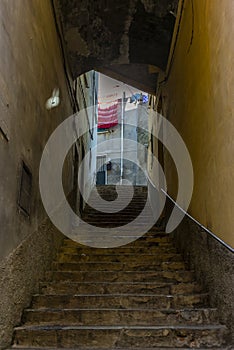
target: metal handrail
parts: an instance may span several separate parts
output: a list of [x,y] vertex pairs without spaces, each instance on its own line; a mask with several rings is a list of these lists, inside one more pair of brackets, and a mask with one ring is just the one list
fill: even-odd
[[[161,188],[160,190],[165,194],[167,198],[171,200],[178,209],[180,210],[188,217],[198,225],[207,233],[224,246],[230,251],[233,253],[234,253],[234,248],[233,248],[229,245],[226,243],[216,235],[203,225],[197,220],[193,217],[186,211],[176,203],[172,197],[163,189]],[[151,179],[148,173],[146,174],[149,181],[154,188],[158,190],[157,188]]]

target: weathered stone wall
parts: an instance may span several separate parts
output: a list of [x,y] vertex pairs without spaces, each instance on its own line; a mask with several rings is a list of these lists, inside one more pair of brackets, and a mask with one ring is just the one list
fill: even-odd
[[[61,237],[58,233],[47,231],[48,225],[44,224],[46,217],[40,198],[38,182],[38,172],[41,155],[46,142],[51,133],[59,123],[71,114],[72,110],[64,70],[63,63],[50,0],[34,0],[16,1],[0,1],[0,129],[0,293],[1,297],[0,306],[0,348],[6,346],[11,339],[12,327],[19,322],[22,309],[29,303],[31,293],[35,290],[39,278],[43,277],[43,272],[48,268]],[[32,189],[30,201],[30,218],[23,214],[18,205],[18,198],[21,174],[21,166],[23,160],[32,173]],[[51,95],[55,86],[60,89],[61,104],[50,111],[45,108],[46,101]],[[72,164],[68,161],[69,167],[64,167],[64,186],[67,193],[71,190],[72,180]]]
[[[229,327],[231,335],[234,336],[234,303],[233,297],[234,289],[234,254],[206,232],[200,228],[197,224],[190,219],[186,217],[174,233],[176,244],[180,252],[182,252],[185,258],[189,264],[191,269],[194,269],[198,280],[208,292],[210,297],[211,306],[218,308],[220,320]],[[234,344],[234,337],[230,343]]]
[[39,226],[38,230],[25,238],[17,248],[12,251],[7,257],[0,261],[0,289],[1,293],[0,304],[0,350],[10,345],[12,338],[13,330],[14,326],[19,325],[21,321],[22,311],[25,308],[30,306],[31,298],[33,294],[38,292],[39,281],[43,279],[45,271],[49,269],[52,261],[62,241],[64,236],[54,228],[50,222],[47,219],[43,224]]

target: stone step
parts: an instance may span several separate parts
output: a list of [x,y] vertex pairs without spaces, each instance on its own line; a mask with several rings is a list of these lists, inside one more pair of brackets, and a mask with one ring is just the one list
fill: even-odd
[[98,216],[99,214],[102,216],[110,216],[114,217],[123,216],[134,216],[139,215],[142,211],[144,208],[144,214],[148,216],[152,216],[152,211],[150,207],[148,206],[145,208],[146,203],[143,201],[139,201],[138,199],[137,203],[130,202],[132,203],[124,207],[123,204],[118,205],[118,204],[113,205],[112,203],[113,210],[109,210],[111,209],[111,204],[112,202],[107,201],[101,205],[98,201],[94,202],[94,201],[90,202],[90,206],[85,208],[82,215],[84,217],[88,215],[93,216]]
[[[122,218],[131,217],[135,217],[137,212],[142,210],[142,208],[137,207],[135,208],[130,208],[122,210],[121,210],[116,213],[115,212],[111,213],[99,211],[97,211],[94,207],[93,210],[84,211],[84,217],[98,217],[102,218],[109,217],[124,217]],[[150,211],[147,213],[150,218],[151,216],[151,211]],[[108,208],[109,210],[109,207]]]
[[[147,197],[147,187],[135,188],[134,197],[124,209],[117,213],[106,213],[86,206],[83,219],[94,226],[93,231],[86,225],[80,223],[78,236],[92,243],[96,241],[97,230],[95,226],[105,227],[98,230],[99,243],[103,242],[103,246],[113,239],[116,245],[124,243],[123,237],[132,242],[116,248],[92,248],[65,238],[51,270],[46,273],[46,280],[40,283],[39,294],[33,296],[30,308],[24,311],[22,319],[23,325],[15,328],[13,348],[33,350],[65,349],[70,350],[164,350],[196,348],[201,349],[225,349],[226,328],[218,323],[217,310],[209,307],[209,297],[195,281],[194,271],[186,271],[186,265],[182,257],[174,247],[173,236],[165,233],[160,226],[155,225],[144,234],[146,223],[150,224],[152,216],[151,209],[147,206],[147,213],[139,224],[133,223],[120,231],[116,228],[110,231],[105,228],[118,227],[134,220],[141,212],[145,205]],[[109,209],[117,196],[115,186],[99,186],[98,191],[107,202],[103,206],[103,210]],[[127,186],[121,186],[121,192],[125,200],[132,189]],[[91,201],[94,206],[100,201],[91,192]],[[138,238],[139,227],[143,236]]]
[[[128,191],[132,191],[133,188],[135,194],[137,192],[143,193],[147,192],[148,188],[147,186],[143,185],[144,186],[136,185],[138,186],[121,185],[117,185],[117,187],[119,191],[123,190],[124,192]],[[108,191],[116,191],[116,185],[97,185],[96,188],[98,192],[105,191],[103,192],[108,193]]]
[[144,198],[147,197],[147,191],[144,191],[134,190],[134,192],[130,189],[120,189],[118,192],[120,193],[117,193],[116,189],[106,190],[105,188],[104,190],[100,189],[99,188],[97,192],[91,192],[91,193],[89,198],[95,198],[99,196],[104,196],[108,198],[111,196],[112,197],[117,198],[117,196],[126,197],[140,197]]
[[[128,218],[130,217],[122,218],[124,217],[116,218],[107,218],[103,217],[103,218],[94,217],[82,218],[83,221],[90,224],[90,225],[101,226],[105,227],[106,226],[112,226],[116,225],[117,227],[126,225],[133,222],[137,217],[137,215],[134,217]],[[141,218],[141,222],[140,222],[139,226],[143,227],[151,221],[151,218],[143,217],[145,218]]]
[[143,192],[137,191],[133,193],[129,191],[120,191],[118,195],[115,190],[113,191],[107,191],[109,192],[102,191],[98,191],[98,194],[94,193],[94,192],[90,194],[89,200],[92,199],[97,199],[99,196],[105,199],[110,201],[115,200],[120,196],[122,198],[131,200],[133,197],[133,199],[138,198],[143,199],[147,199],[148,196],[147,192]]
[[[98,213],[95,213],[91,215],[82,215],[82,219],[85,221],[98,222],[96,221],[105,222],[112,222],[110,221],[117,222],[119,221],[124,222],[130,222],[134,220],[140,216],[141,215],[141,211],[137,212],[139,211],[134,210],[134,213],[130,214],[126,216],[119,215],[119,213],[115,214],[117,215],[109,214],[107,213],[100,216],[99,217]],[[146,222],[153,221],[153,218],[151,213],[148,214],[150,215],[147,215],[141,216],[141,222],[145,223]]]
[[127,324],[128,325],[137,325],[146,326],[150,324],[157,325],[175,325],[186,324],[190,325],[207,324],[217,324],[217,309],[211,309],[202,308],[198,309],[161,309],[127,309],[123,310],[109,309],[86,309],[82,308],[64,309],[55,309],[50,308],[46,309],[28,309],[24,311],[23,319],[25,324],[36,324],[40,325],[44,324],[51,325],[77,325],[96,326],[101,325],[106,326]]
[[[42,347],[44,348],[38,347],[33,347],[19,346],[15,345],[10,349],[15,349],[34,350],[81,350],[107,350],[106,348],[94,347],[90,348],[91,347],[80,347],[72,348],[68,347],[64,348],[56,347],[57,348],[51,347]],[[181,350],[181,347],[169,347],[171,348],[165,347],[158,347],[150,348],[146,347],[148,348],[144,348],[144,350]],[[221,350],[233,350],[233,347],[219,347],[221,346],[216,347],[212,346],[212,350],[216,350],[214,349]],[[122,348],[124,347],[118,348],[108,347],[108,350],[125,350],[129,350],[129,348]],[[183,350],[191,350],[191,348],[183,347]],[[139,350],[139,348],[132,348],[131,346],[131,350]],[[207,350],[207,348],[199,348],[199,350]],[[11,350],[9,349],[4,349],[7,350]]]
[[[93,226],[101,227],[105,228],[106,227],[117,227],[126,226],[126,225],[131,223],[133,220],[127,220],[129,219],[123,220],[117,220],[119,219],[112,220],[114,219],[102,221],[97,219],[92,219],[94,220],[88,219],[90,220],[85,220],[83,221]],[[141,221],[138,225],[138,229],[141,226],[143,231],[145,227],[147,228],[148,223],[149,225],[149,220],[145,219],[141,219]],[[129,228],[133,233],[133,230],[136,228],[134,227],[129,227]]]
[[77,263],[57,262],[53,263],[52,269],[58,271],[127,271],[137,269],[138,271],[153,270],[151,271],[164,270],[181,270],[185,269],[185,263],[181,261],[179,262],[159,262],[156,260],[150,263],[148,262],[128,262],[124,263],[118,262],[81,262]]
[[[138,247],[145,249],[145,253],[148,253],[148,249],[151,248],[157,247],[174,248],[173,240],[170,238],[166,239],[159,240],[161,239],[149,240],[146,239],[142,240],[139,236],[140,232],[138,236],[132,235],[127,232],[119,233],[118,235],[114,234],[110,236],[110,232],[102,232],[102,231],[98,233],[98,240],[103,241],[111,239],[116,242],[121,241],[126,238],[126,242],[125,244],[115,248],[115,249],[126,248],[130,248],[134,249]],[[61,251],[67,248],[75,248],[73,249],[81,248],[85,248],[86,246],[78,242],[73,242],[69,244],[65,244],[61,247]],[[93,229],[93,232],[88,235],[80,231],[78,237],[84,239],[90,239],[97,240],[97,234]]]
[[96,202],[92,201],[89,206],[84,209],[82,216],[96,216],[100,215],[103,216],[109,216],[118,217],[118,215],[128,216],[129,215],[136,216],[134,215],[141,213],[144,208],[146,209],[144,211],[146,215],[150,216],[152,215],[152,211],[150,207],[145,208],[145,204],[145,202],[143,201],[137,201],[137,203],[132,203],[123,208],[123,204],[119,205],[115,204],[114,209],[114,211],[110,210],[111,202],[107,201],[100,206],[100,204],[97,200]]
[[127,197],[127,196],[131,196],[135,197],[136,196],[143,197],[147,197],[147,190],[142,191],[141,189],[134,189],[134,191],[133,192],[131,188],[118,188],[118,192],[117,194],[116,188],[106,189],[98,188],[98,190],[96,191],[92,191],[89,198],[96,197],[97,197],[97,192],[99,196],[100,195],[107,196],[107,197],[112,195],[117,197],[119,195]]
[[[147,248],[159,247],[174,248],[172,244],[172,240],[171,239],[167,239],[151,241],[141,241],[140,239],[138,240],[132,241],[132,242],[125,245],[126,248],[137,247],[145,247],[145,250],[149,249]],[[63,248],[80,248],[84,247],[82,246],[77,242],[73,242],[69,244],[68,243],[63,245]],[[117,239],[122,239],[122,236],[114,238],[113,239],[119,240]],[[132,240],[133,239],[132,236],[128,236],[126,237],[131,237]]]
[[[147,245],[145,244],[164,243],[171,243],[173,242],[173,238],[171,235],[167,234],[160,234],[162,235],[157,234],[153,235],[146,235],[142,237],[139,238],[138,236],[131,235],[132,238],[136,237],[135,238],[136,240],[131,243],[133,245],[140,244],[143,246]],[[77,246],[80,244],[70,239],[64,239],[63,244],[65,246]]]
[[134,189],[133,187],[125,186],[119,186],[116,188],[115,186],[109,187],[109,185],[105,185],[105,187],[97,187],[97,191],[91,191],[91,196],[98,192],[99,194],[102,193],[105,195],[107,195],[111,193],[113,193],[117,195],[117,189],[118,191],[118,192],[124,195],[124,194],[128,193],[134,193],[134,195],[138,195],[136,194],[143,195],[147,195],[148,190],[147,186],[146,188],[136,187],[134,185]]
[[[160,226],[154,225],[150,228],[149,228],[147,232],[142,231],[142,236],[139,238],[141,238],[146,235],[150,234],[150,235],[159,233],[163,230],[162,229]],[[121,233],[127,234],[126,233],[134,237],[136,237],[134,230],[137,229],[139,230],[139,227],[131,224],[131,226],[129,227],[125,227],[123,231],[123,228]],[[80,228],[85,231],[84,225],[82,225],[81,223]],[[143,229],[145,229],[145,224],[142,225]],[[87,231],[87,234],[91,233],[89,232],[91,231]],[[118,234],[119,236],[119,233]]]
[[177,250],[170,244],[166,246],[154,246],[147,249],[146,247],[142,246],[135,246],[137,247],[127,245],[115,248],[93,248],[85,246],[77,246],[67,247],[65,246],[61,247],[60,251],[61,253],[72,254],[109,254],[107,255],[114,254],[135,254],[136,256],[142,254],[155,254],[155,258],[157,254],[172,253],[177,253]]
[[86,203],[86,206],[82,214],[83,215],[103,214],[115,216],[122,215],[133,215],[137,213],[139,214],[143,209],[144,209],[145,214],[150,215],[152,215],[152,210],[149,204],[150,203],[147,203],[145,199],[139,199],[141,198],[130,200],[132,201],[125,200],[125,203],[121,202],[119,204],[115,202],[114,198],[113,201],[109,201],[107,198],[103,198],[104,201],[100,204],[100,203],[99,199],[91,199],[87,205]]
[[120,290],[122,294],[135,294],[172,294],[170,295],[179,294],[177,295],[183,294],[183,295],[195,293],[200,293],[202,289],[199,284],[195,283],[181,283],[177,284],[163,283],[154,283],[150,282],[146,283],[134,282],[127,283],[109,282],[104,283],[102,282],[70,282],[41,282],[39,290],[41,294],[60,294],[58,295],[68,294],[72,295],[77,294],[102,294],[115,294],[120,292]]
[[205,294],[177,295],[172,295],[138,294],[140,295],[132,294],[124,294],[108,294],[86,295],[33,295],[31,308],[65,308],[63,309],[78,308],[82,309],[85,308],[93,309],[100,308],[114,308],[118,309],[135,308],[159,308],[170,309],[187,307],[187,308],[203,306],[208,304],[208,295],[204,293]]
[[[147,242],[156,242],[163,241],[165,242],[170,241],[174,242],[173,237],[168,233],[162,232],[157,230],[156,232],[152,233],[150,231],[146,233],[142,236],[140,238],[136,235],[132,234],[131,236],[136,238],[138,241]],[[66,245],[71,245],[74,243],[76,244],[77,242],[69,238],[65,238],[63,242]],[[155,227],[151,228],[154,229],[154,228]]]
[[[101,194],[100,198],[101,197],[103,201],[101,204],[101,208],[111,204],[112,202],[116,202],[115,203],[115,208],[119,207],[121,211],[122,209],[123,211],[123,207],[125,204],[126,209],[131,208],[131,209],[135,208],[137,211],[140,207],[144,207],[147,201],[147,197],[145,196],[137,195],[133,197],[126,195],[122,195],[120,200],[118,204],[116,201],[119,199],[114,194],[110,194],[106,196]],[[97,204],[97,208],[100,207],[100,202],[99,198],[95,196],[91,196],[88,202],[85,207],[84,212],[89,212],[92,208],[96,209],[96,205],[94,204]]]
[[[139,205],[140,204],[145,204],[147,200],[147,195],[136,194],[133,196],[132,196],[128,194],[121,194],[121,201],[118,203],[114,203],[117,205],[123,205],[123,200],[125,204],[126,203],[127,206],[130,206],[134,204],[137,208]],[[117,194],[113,193],[107,194],[101,193],[99,194],[103,201],[107,202],[103,204],[115,202],[115,201],[119,200],[117,196]],[[99,197],[98,197],[95,195],[91,195],[85,208],[85,209],[89,209],[93,202],[98,203],[100,206],[100,202]]]
[[[114,210],[118,209],[118,211],[116,212],[109,212],[110,208],[110,204],[103,204],[99,210],[98,202],[96,203],[92,203],[93,207],[90,207],[83,212],[83,217],[99,217],[100,215],[100,218],[107,217],[123,217],[125,218],[129,216],[130,217],[134,217],[140,213],[143,209],[144,207],[143,203],[137,203],[137,205],[132,205],[127,207],[123,209],[122,206],[116,206]],[[152,212],[149,208],[146,213],[150,218],[152,216]]]
[[[91,209],[87,212],[85,211],[82,216],[82,218],[91,218],[98,219],[102,220],[107,218],[109,220],[128,219],[132,219],[139,215],[142,211],[144,207],[143,205],[142,207],[138,207],[134,208],[134,207],[127,209],[122,210],[119,207],[117,212],[107,212],[111,209],[107,207],[101,207],[99,212],[98,207],[94,207],[91,211]],[[144,217],[145,219],[149,219],[152,217],[152,213],[150,209],[146,211],[148,212],[144,211]]]
[[[113,250],[113,245],[117,248],[131,248],[133,252],[135,247],[145,248],[145,253],[147,253],[149,249],[158,247],[161,248],[169,248],[174,249],[173,239],[168,239],[168,242],[160,241],[156,242],[145,239],[141,240],[140,236],[141,235],[140,231],[137,238],[136,233],[132,234],[128,231],[121,232],[118,225],[116,225],[116,232],[111,232],[104,227],[104,230],[99,228],[99,232],[96,231],[96,226],[92,226],[92,230],[89,229],[82,224],[82,226],[77,228],[79,233],[74,236],[73,240],[78,240],[72,244],[64,244],[59,251],[63,251],[67,249],[71,251],[78,248],[90,248],[98,243],[100,249],[106,249],[111,246]],[[107,227],[114,227],[112,224]],[[99,227],[101,225],[96,225]]]
[[75,254],[59,253],[57,256],[57,262],[71,263],[94,262],[115,262],[128,263],[130,264],[136,262],[141,266],[141,262],[155,265],[159,265],[165,262],[179,262],[183,261],[182,256],[179,254],[172,253],[144,254],[139,255],[133,254],[95,254],[89,253]]
[[[102,220],[107,218],[109,220],[114,219],[112,220],[125,219],[132,219],[139,215],[143,209],[144,207],[145,206],[139,207],[134,208],[134,207],[127,209],[122,210],[119,207],[117,212],[107,212],[111,209],[107,207],[101,207],[99,212],[98,207],[94,207],[91,211],[91,208],[88,212],[84,211],[82,218],[91,218],[98,219]],[[144,217],[145,219],[149,219],[153,216],[151,210],[147,210],[147,212],[144,211]]]
[[60,347],[65,348],[76,347],[102,347],[106,349],[123,347],[131,350],[134,346],[141,349],[148,347],[180,347],[201,348],[202,346],[210,348],[222,346],[226,330],[225,326],[215,325],[208,325],[190,326],[186,325],[174,326],[94,326],[46,326],[27,326],[17,327],[15,330],[14,344],[23,347],[32,346],[41,347],[45,346],[50,347]]
[[156,282],[169,282],[173,283],[182,282],[194,282],[194,273],[190,271],[179,270],[177,271],[171,271],[121,271],[105,271],[105,273],[102,271],[74,271],[70,272],[62,271],[50,271],[46,273],[46,277],[47,281],[55,280],[53,281],[93,282],[93,281],[100,282],[149,282],[147,281]]
[[[134,241],[130,243],[129,243],[124,246],[117,247],[116,249],[128,249],[132,249],[133,252],[135,248],[139,248],[143,249],[144,247],[144,253],[148,253],[152,248],[153,250],[156,248],[160,249],[162,248],[166,250],[167,252],[167,249],[174,249],[174,247],[171,242],[148,242]],[[83,249],[87,246],[80,245],[79,243],[75,244],[75,243],[72,245],[65,245],[59,250],[62,251],[68,250],[71,251],[76,251],[82,249]],[[118,242],[119,238],[121,241],[124,237],[122,236],[118,237],[112,237],[113,241],[114,241]],[[87,240],[91,238],[91,236],[86,238],[88,239]],[[105,250],[110,249],[112,248],[105,248]],[[97,238],[93,237],[93,241]],[[105,242],[105,238],[103,238],[103,242]],[[117,253],[120,250],[116,250]],[[125,236],[126,238],[130,236]],[[100,239],[100,235],[99,237],[99,241]]]

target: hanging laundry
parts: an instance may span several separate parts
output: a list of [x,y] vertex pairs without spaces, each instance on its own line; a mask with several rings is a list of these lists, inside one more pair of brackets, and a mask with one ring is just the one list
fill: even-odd
[[108,129],[117,125],[118,123],[118,105],[117,100],[115,103],[104,108],[101,108],[100,104],[99,103],[98,110],[98,129]]

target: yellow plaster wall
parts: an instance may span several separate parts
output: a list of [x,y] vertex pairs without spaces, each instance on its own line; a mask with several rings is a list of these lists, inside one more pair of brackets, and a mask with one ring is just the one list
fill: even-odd
[[[234,0],[185,0],[180,29],[174,57],[168,81],[162,94],[166,100],[167,116],[181,134],[189,150],[193,162],[195,179],[194,190],[189,213],[228,244],[234,247],[234,128],[233,105],[234,98],[233,89],[233,72],[234,66],[233,62],[234,34]],[[166,169],[170,195],[171,193],[175,199],[177,190],[174,184],[175,173],[171,171],[173,167],[170,161],[166,158]]]

